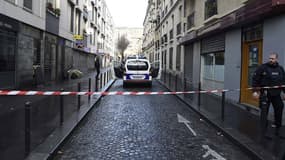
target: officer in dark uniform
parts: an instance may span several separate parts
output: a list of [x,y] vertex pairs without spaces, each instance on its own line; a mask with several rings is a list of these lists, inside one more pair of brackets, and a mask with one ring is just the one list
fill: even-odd
[[267,132],[266,131],[267,125],[268,124],[267,119],[268,112],[270,104],[271,103],[272,103],[274,110],[274,116],[275,120],[274,122],[274,126],[276,129],[274,134],[279,135],[279,130],[282,125],[282,114],[284,105],[281,96],[281,91],[285,92],[285,88],[274,88],[266,89],[264,88],[258,89],[258,87],[272,86],[280,86],[285,84],[285,73],[283,67],[279,65],[277,61],[278,57],[278,53],[270,53],[269,58],[269,62],[265,63],[258,67],[254,74],[252,83],[253,87],[257,87],[253,91],[253,97],[255,98],[259,98],[259,102],[261,111],[261,120],[263,133]]

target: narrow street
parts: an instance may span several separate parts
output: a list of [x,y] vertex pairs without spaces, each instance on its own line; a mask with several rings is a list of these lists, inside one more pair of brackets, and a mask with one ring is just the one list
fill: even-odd
[[[60,149],[54,159],[69,160],[82,159],[86,160],[101,159],[166,159],[188,159],[207,160],[214,159],[223,160],[228,159],[232,160],[249,159],[240,149],[224,137],[211,126],[201,119],[182,102],[172,95],[153,95],[131,96],[114,96],[105,96],[89,114]],[[143,87],[137,88],[131,87],[123,89],[121,80],[117,80],[109,91],[166,91],[165,88],[155,81],[152,88],[147,88]]]

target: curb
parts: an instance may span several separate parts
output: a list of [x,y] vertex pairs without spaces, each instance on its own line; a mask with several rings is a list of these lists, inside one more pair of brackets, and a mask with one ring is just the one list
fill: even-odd
[[[72,133],[79,125],[81,122],[86,116],[94,107],[101,99],[101,98],[105,96],[101,95],[95,98],[95,100],[91,100],[89,104],[81,106],[81,108],[79,112],[75,112],[71,117],[69,117],[67,121],[65,121],[63,126],[58,127],[46,138],[44,142],[37,146],[28,156],[25,160],[47,160],[53,158],[56,154],[59,149],[62,145],[69,137]],[[108,83],[105,85],[107,86],[102,89],[102,91],[106,91],[110,89],[110,88],[116,80],[115,78]]]
[[[237,137],[245,137],[240,133],[236,133],[236,136],[235,136],[229,132],[232,129],[230,128],[225,128],[221,126],[216,122],[213,121],[206,115],[197,110],[197,109],[187,102],[181,97],[178,95],[174,95],[179,98],[178,99],[189,107],[189,109],[190,109],[196,113],[202,118],[206,121],[211,125],[223,133],[223,135],[233,142],[236,145],[240,148],[241,148],[243,152],[247,154],[250,158],[258,160],[267,160],[273,158],[268,155],[267,154],[265,158],[264,155],[260,155],[259,153],[248,146],[249,145],[255,142],[253,142],[253,141],[248,138],[244,138],[246,139],[245,141],[246,143],[241,142],[241,140]],[[157,80],[158,82],[170,91],[171,91],[168,86],[165,85],[162,81],[158,80]]]

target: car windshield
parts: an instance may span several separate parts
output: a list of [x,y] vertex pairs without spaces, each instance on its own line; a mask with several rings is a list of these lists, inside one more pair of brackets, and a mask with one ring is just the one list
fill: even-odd
[[135,60],[137,61],[129,61],[127,64],[127,69],[130,70],[147,70],[148,68],[149,67],[147,62],[145,61]]

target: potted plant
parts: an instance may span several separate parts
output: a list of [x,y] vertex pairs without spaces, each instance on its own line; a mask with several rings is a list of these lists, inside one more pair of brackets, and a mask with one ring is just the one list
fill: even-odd
[[54,13],[58,16],[60,16],[60,10],[61,9],[57,8],[55,10],[54,8]]

